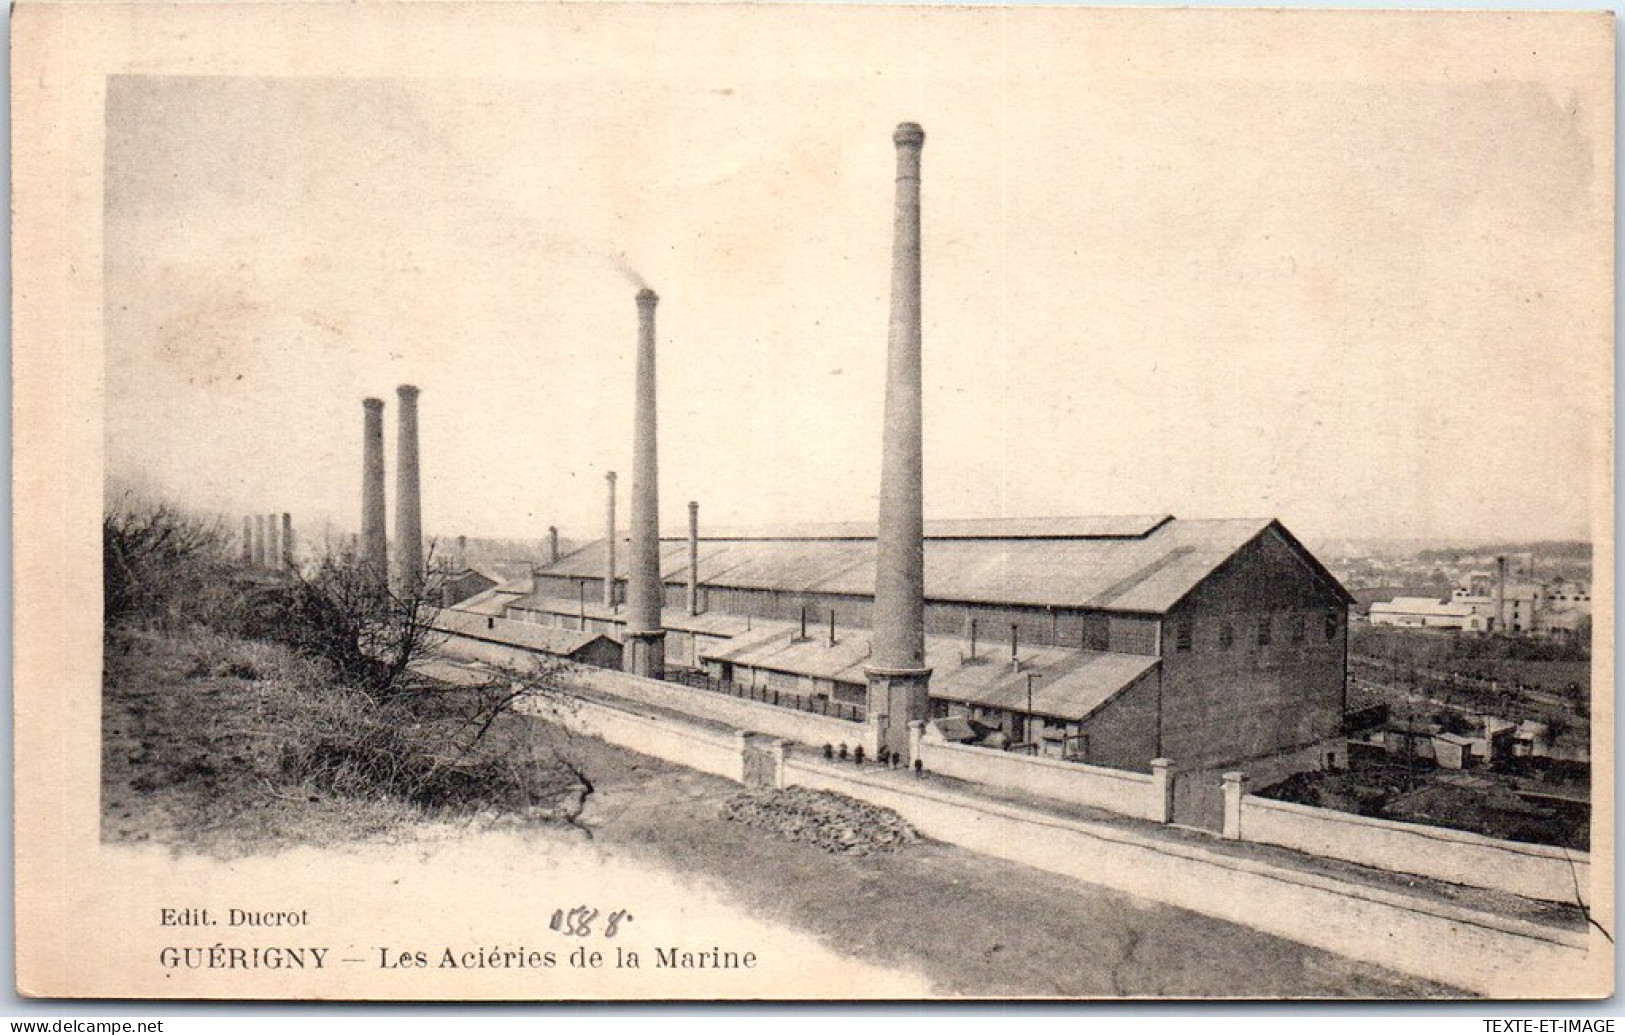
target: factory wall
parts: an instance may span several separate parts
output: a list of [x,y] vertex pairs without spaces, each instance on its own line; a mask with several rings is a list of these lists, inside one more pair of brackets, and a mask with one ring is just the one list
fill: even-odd
[[[994,650],[998,644],[1008,645],[1014,624],[1020,644],[1031,646],[1059,646],[1154,656],[1158,649],[1158,622],[1155,617],[1084,610],[926,600],[924,629],[928,635],[969,636],[972,619],[977,623],[978,645]],[[866,596],[702,585],[699,592],[701,613],[723,613],[789,622],[798,622],[805,607],[809,626],[825,626],[833,609],[838,628],[871,628],[872,599]],[[583,581],[588,601],[601,597],[602,579],[539,575],[536,581],[541,592],[564,599],[576,599]],[[686,607],[686,582],[672,581],[664,583],[664,607],[677,609]]]
[[1338,736],[1345,693],[1346,607],[1333,589],[1307,567],[1299,554],[1272,531],[1240,550],[1165,618],[1162,631],[1162,754],[1178,759],[1182,767],[1207,768],[1302,747]]

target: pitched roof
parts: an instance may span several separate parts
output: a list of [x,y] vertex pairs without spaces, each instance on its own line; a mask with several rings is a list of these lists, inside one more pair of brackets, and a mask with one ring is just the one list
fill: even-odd
[[597,640],[606,638],[599,633],[556,628],[449,609],[442,609],[436,612],[431,624],[437,629],[478,639],[488,639],[562,657],[570,657]]
[[[951,522],[927,531],[924,544],[926,597],[931,600],[1161,613],[1168,611],[1224,562],[1255,538],[1273,529],[1301,557],[1332,594],[1348,600],[1346,591],[1279,523],[1269,519],[1193,520],[1156,518],[1048,519],[1022,522]],[[785,592],[873,596],[876,548],[871,527],[865,537],[830,536],[807,538],[763,534],[756,538],[701,538],[698,572],[704,585]],[[605,547],[600,539],[543,570],[543,575],[601,578]],[[661,545],[662,580],[684,582],[688,574],[688,543],[681,539],[664,539]],[[617,549],[617,577],[625,577],[627,550]]]

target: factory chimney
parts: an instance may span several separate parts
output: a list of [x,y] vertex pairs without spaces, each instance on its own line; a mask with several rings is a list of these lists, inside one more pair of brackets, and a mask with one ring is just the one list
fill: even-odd
[[253,564],[257,567],[265,567],[266,561],[264,515],[254,515]]
[[697,501],[689,501],[688,506],[689,517],[688,530],[688,561],[687,610],[690,615],[699,615],[699,581],[697,568],[699,552],[699,526],[698,521],[699,505]]
[[388,561],[385,515],[385,471],[383,437],[383,399],[367,398],[363,400],[364,411],[362,508],[360,558],[367,584],[375,591],[381,591],[387,583]]
[[1497,556],[1496,561],[1497,580],[1496,593],[1496,628],[1497,632],[1504,634],[1510,631],[1507,626],[1507,621],[1505,613],[1506,601],[1507,562],[1506,556]]
[[410,384],[398,386],[397,495],[396,499],[397,555],[399,591],[402,598],[413,599],[422,588],[423,570],[421,500],[419,468],[418,389]]
[[243,522],[241,549],[241,560],[244,566],[251,566],[253,562],[253,525],[251,517],[245,516]]
[[868,721],[877,727],[880,744],[906,757],[909,750],[908,722],[929,717],[929,672],[924,663],[924,589],[921,328],[921,237],[920,164],[925,132],[915,123],[903,123],[895,129],[896,186],[892,283],[878,529],[872,655],[866,668]]
[[664,679],[664,630],[661,626],[663,591],[660,566],[656,380],[655,311],[659,296],[646,287],[636,294],[639,320],[636,373],[631,514],[631,553],[629,566],[624,670],[646,678]]
[[614,612],[615,604],[616,540],[615,492],[617,475],[613,470],[606,474],[607,491],[605,549],[605,561],[602,596],[604,606]]
[[454,566],[456,571],[462,571],[467,570],[467,539],[466,535],[459,535],[457,538],[457,553]]
[[284,512],[281,516],[281,565],[284,570],[290,573],[294,572],[294,544],[291,514]]
[[548,530],[548,541],[549,563],[554,565],[558,562],[560,554],[559,541],[559,533],[556,526],[550,526]]
[[280,563],[281,553],[279,545],[279,514],[272,513],[267,516],[267,537],[265,565],[268,569],[275,570],[280,569]]

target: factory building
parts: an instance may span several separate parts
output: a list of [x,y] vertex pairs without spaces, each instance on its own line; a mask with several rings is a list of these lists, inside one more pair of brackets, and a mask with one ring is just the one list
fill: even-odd
[[[1288,753],[1340,760],[1348,593],[1281,524],[1270,520],[1182,520],[1154,517],[927,522],[924,539],[925,658],[933,716],[963,715],[1000,729],[1010,742],[1047,755],[1143,771],[1155,757],[1173,757],[1184,767],[1205,769]],[[714,679],[860,707],[865,704],[876,552],[873,529],[834,528],[662,537],[660,553],[668,666],[702,670]],[[599,540],[535,572],[530,593],[505,599],[506,618],[622,638],[623,616],[590,602],[602,599],[606,546]],[[698,615],[689,615],[691,557],[697,558]]]

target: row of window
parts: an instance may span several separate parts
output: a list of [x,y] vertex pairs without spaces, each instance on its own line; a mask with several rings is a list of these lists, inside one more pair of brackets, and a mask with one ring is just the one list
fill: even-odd
[[[1264,614],[1249,620],[1225,620],[1218,623],[1217,648],[1222,651],[1233,650],[1239,637],[1249,637],[1257,647],[1272,646],[1276,632],[1276,615]],[[1335,640],[1342,626],[1342,617],[1337,610],[1309,613],[1292,613],[1284,616],[1286,624],[1286,641],[1297,646],[1308,642],[1310,635],[1310,619],[1313,614],[1319,614],[1322,621],[1320,632],[1325,642]],[[1189,617],[1176,622],[1174,633],[1174,648],[1177,653],[1191,652],[1194,644],[1194,621]]]

